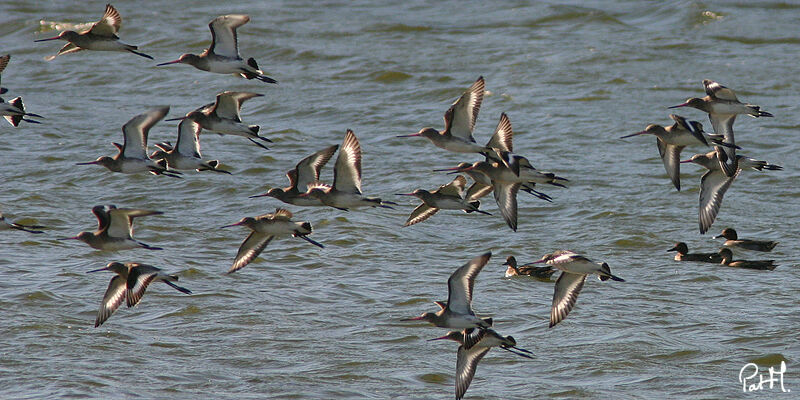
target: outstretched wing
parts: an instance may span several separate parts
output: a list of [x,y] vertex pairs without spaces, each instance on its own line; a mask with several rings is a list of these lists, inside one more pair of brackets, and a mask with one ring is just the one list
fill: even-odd
[[513,133],[511,124],[508,116],[504,113],[502,113],[499,121],[494,133],[487,144],[487,148],[497,149],[503,152],[513,152]]
[[734,91],[714,81],[706,79],[703,82],[706,94],[721,100],[738,101]]
[[338,191],[361,194],[361,162],[362,156],[360,144],[353,131],[348,129],[342,144],[340,148],[334,168],[334,178],[333,187]]
[[196,158],[201,158],[199,135],[202,129],[201,125],[190,119],[183,119],[179,124],[178,128],[179,132],[175,147],[179,154],[186,156],[192,156]]
[[578,296],[585,282],[587,275],[583,274],[576,274],[563,271],[556,282],[554,292],[551,310],[550,323],[550,327],[554,326],[565,318],[575,305]]
[[665,169],[677,190],[680,190],[680,153],[685,146],[677,146],[665,143],[661,138],[656,138],[657,142],[657,146],[664,165]]
[[684,117],[674,114],[670,114],[670,118],[676,122],[671,129],[682,129],[687,131],[700,142],[708,146],[708,143],[705,137],[702,124],[696,121],[687,121]]
[[116,33],[120,30],[122,19],[119,13],[111,4],[107,4],[104,14],[100,21],[93,24],[88,33],[99,36],[116,38]]
[[495,200],[503,218],[510,228],[515,231],[517,230],[517,194],[521,185],[520,183],[515,183],[495,182],[493,187]]
[[244,267],[261,254],[261,253],[274,237],[274,236],[253,231],[245,240],[240,247],[235,258],[234,262],[228,272],[231,273],[236,271]]
[[482,75],[476,81],[448,110],[445,114],[445,132],[449,132],[452,135],[471,142],[475,142],[472,135],[483,98],[485,85]]
[[330,160],[340,145],[332,145],[313,154],[305,158],[298,162],[295,168],[295,181],[290,176],[290,182],[298,188],[307,188],[308,184],[319,180],[319,176],[321,168]]
[[110,218],[109,211],[117,208],[114,205],[102,206],[99,205],[92,208],[92,212],[96,217],[98,221],[98,230],[101,231],[105,229],[109,224],[111,220]]
[[476,181],[470,187],[467,191],[465,196],[465,200],[469,202],[475,201],[487,195],[493,191],[493,186],[484,184]]
[[133,307],[140,301],[144,294],[146,289],[158,275],[160,269],[150,265],[135,263],[130,263],[127,285],[128,289],[126,301],[128,307]]
[[208,51],[221,56],[232,58],[240,58],[238,48],[238,42],[236,29],[241,26],[249,22],[249,16],[233,14],[232,15],[218,16],[208,24],[212,34],[212,43]]
[[445,185],[440,186],[435,192],[446,196],[452,196],[462,198],[466,184],[466,179],[463,175],[458,175],[454,180],[449,183]]
[[474,285],[475,279],[479,273],[491,257],[491,252],[487,252],[471,260],[457,269],[448,279],[448,292],[449,292],[447,305],[451,311],[462,314],[473,314],[471,306]]
[[455,395],[457,400],[462,399],[471,383],[474,377],[479,361],[487,354],[491,347],[473,347],[468,350],[462,345],[458,347],[457,358],[455,390]]
[[231,119],[241,123],[240,111],[242,103],[251,98],[263,96],[262,94],[247,92],[242,92],[226,91],[216,95],[215,112],[219,118]]
[[148,158],[147,151],[147,143],[149,130],[169,112],[170,106],[152,108],[146,112],[136,116],[126,123],[122,128],[124,138],[123,153],[123,157],[146,159]]
[[115,208],[108,211],[110,221],[107,234],[112,237],[121,237],[123,238],[132,236],[134,232],[133,225],[133,219],[138,217],[163,214],[163,212],[143,209],[121,208]]
[[409,217],[403,226],[410,226],[422,222],[426,220],[438,212],[439,208],[431,207],[424,203],[422,203],[414,209]]
[[701,179],[701,188],[699,204],[699,225],[700,233],[704,235],[713,223],[720,209],[724,195],[741,170],[739,168],[734,175],[729,177],[720,169],[714,169],[705,173]]
[[115,275],[110,281],[97,314],[95,323],[95,327],[102,325],[116,310],[125,298],[126,298],[127,288],[126,280],[120,275]]
[[50,56],[48,56],[44,58],[46,61],[50,61],[61,55],[72,53],[85,50],[70,42],[65,45],[61,48],[57,54]]
[[[3,55],[5,56],[0,56],[0,74],[3,74],[2,73],[6,67],[10,59],[10,55]],[[5,88],[0,88],[0,94],[5,93]],[[1,83],[1,78],[0,81]]]

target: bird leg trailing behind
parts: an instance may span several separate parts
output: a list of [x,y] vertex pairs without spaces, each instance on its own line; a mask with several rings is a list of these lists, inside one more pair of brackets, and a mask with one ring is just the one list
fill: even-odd
[[0,230],[8,230],[13,229],[35,234],[41,234],[46,232],[39,230],[46,227],[39,225],[26,225],[18,223],[8,221],[1,211],[0,213]]

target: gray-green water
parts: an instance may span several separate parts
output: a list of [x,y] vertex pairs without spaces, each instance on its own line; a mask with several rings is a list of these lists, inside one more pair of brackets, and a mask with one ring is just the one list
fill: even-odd
[[[29,110],[47,117],[41,125],[0,126],[0,205],[8,215],[49,226],[47,236],[4,231],[0,237],[0,397],[7,398],[452,398],[456,345],[424,340],[444,334],[440,329],[398,321],[436,308],[431,302],[446,297],[446,278],[456,267],[485,250],[495,255],[476,281],[475,308],[537,356],[529,361],[494,349],[481,363],[466,398],[789,398],[800,390],[798,231],[799,70],[798,5],[779,2],[613,1],[559,2],[239,2],[116,2],[124,19],[120,37],[155,57],[155,62],[128,54],[82,52],[43,62],[64,43],[36,43],[39,19],[80,22],[99,19],[105,2],[5,2],[0,4],[0,54],[13,54],[2,78],[6,100],[22,94]],[[729,190],[711,235],[730,225],[744,235],[780,240],[772,254],[738,253],[737,258],[775,258],[780,266],[773,272],[738,270],[708,264],[676,263],[665,250],[681,239],[694,251],[714,251],[721,242],[697,233],[699,166],[683,166],[683,192],[676,192],[665,174],[652,138],[617,139],[653,123],[668,124],[669,106],[701,94],[703,78],[715,79],[776,116],[770,119],[739,118],[735,126],[742,153],[785,166],[784,172],[744,172]],[[551,204],[520,194],[520,231],[509,231],[490,198],[484,204],[493,217],[444,211],[420,225],[400,228],[416,203],[392,194],[445,184],[451,177],[431,171],[477,158],[446,153],[422,139],[395,138],[427,126],[441,128],[442,112],[481,74],[488,88],[474,136],[485,143],[503,111],[513,122],[515,150],[540,167],[571,179],[570,189],[543,189],[555,199]],[[257,91],[267,96],[246,102],[242,116],[275,142],[267,152],[240,138],[203,134],[203,155],[222,160],[235,175],[187,174],[186,179],[112,174],[99,167],[73,165],[113,152],[110,141],[121,141],[121,124],[154,105],[171,105],[173,118],[209,101],[222,90]],[[311,221],[324,250],[290,238],[274,241],[257,261],[234,275],[224,275],[247,231],[217,228],[284,205],[274,200],[247,199],[270,186],[286,186],[285,172],[306,155],[340,141],[347,127],[353,129],[363,144],[364,192],[402,203],[396,210],[372,209],[344,213],[336,210],[290,207],[298,219]],[[554,329],[547,328],[553,284],[503,277],[502,261],[511,254],[526,262],[563,247],[609,263],[627,283],[588,281],[571,315]],[[187,52],[199,52],[209,43],[208,20],[229,13],[249,13],[252,21],[239,30],[240,52],[255,57],[279,86],[201,72],[187,66],[153,67]],[[110,274],[85,274],[111,261],[147,262],[176,273],[195,294],[187,297],[161,284],[153,285],[138,308],[121,308],[99,330],[91,327]],[[137,237],[165,251],[97,252],[78,242],[54,240],[95,226],[90,207],[99,203],[162,210],[166,214],[137,221]],[[786,360],[785,394],[778,387],[744,395],[737,376],[748,361],[765,368]],[[151,142],[175,139],[176,123],[159,123],[150,133]],[[680,110],[681,114],[711,126],[699,110]],[[322,174],[330,182],[331,165]]]

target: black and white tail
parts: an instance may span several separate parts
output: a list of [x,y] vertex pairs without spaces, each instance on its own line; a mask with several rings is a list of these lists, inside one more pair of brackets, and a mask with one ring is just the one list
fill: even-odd
[[607,263],[603,263],[601,266],[601,272],[600,277],[599,275],[601,281],[606,281],[609,279],[616,281],[624,282],[625,280],[616,276],[611,273],[610,268]]

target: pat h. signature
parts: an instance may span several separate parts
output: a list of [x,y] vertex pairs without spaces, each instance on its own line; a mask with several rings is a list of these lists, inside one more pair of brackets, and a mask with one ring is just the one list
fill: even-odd
[[769,367],[767,373],[760,373],[760,367],[754,363],[745,364],[741,369],[739,373],[739,382],[741,383],[743,392],[751,392],[763,390],[765,388],[765,384],[769,384],[769,390],[779,385],[781,392],[789,392],[792,390],[785,388],[783,378],[786,371],[786,366],[785,361],[781,361],[780,368]]

